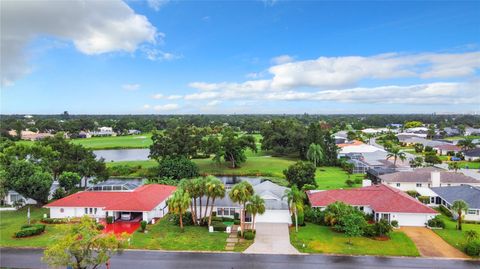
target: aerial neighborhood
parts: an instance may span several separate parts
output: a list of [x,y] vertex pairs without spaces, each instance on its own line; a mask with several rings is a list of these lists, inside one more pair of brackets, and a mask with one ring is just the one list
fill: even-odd
[[[478,149],[478,133],[446,135],[438,126],[411,121],[379,128],[356,129],[347,125],[343,131],[312,115],[308,124],[302,124],[293,118],[287,119],[256,116],[238,116],[226,119],[216,115],[194,125],[185,124],[152,131],[148,125],[134,125],[139,119],[122,117],[109,119],[113,126],[87,129],[76,127],[70,130],[61,126],[72,126],[76,123],[99,126],[108,120],[88,117],[80,120],[62,116],[54,122],[61,128],[41,130],[50,135],[35,139],[23,135],[45,120],[38,116],[10,117],[2,126],[26,124],[22,132],[7,130],[2,141],[2,176],[4,192],[1,221],[11,223],[1,230],[3,247],[42,246],[49,248],[62,233],[59,227],[96,224],[94,233],[114,236],[124,248],[286,254],[315,253],[463,258],[478,257],[476,236],[480,230],[480,162],[466,157],[466,153]],[[246,130],[237,125],[245,117],[255,123]],[[139,151],[147,151],[145,159],[137,160]],[[130,121],[131,129],[121,128],[123,121]],[[177,118],[172,116],[161,118],[167,123]],[[352,124],[359,125],[356,117],[351,117]],[[412,136],[411,140],[405,139],[405,132]],[[425,249],[425,241],[434,244]],[[216,125],[223,120],[228,120],[226,124]],[[405,128],[410,125],[422,127]]]

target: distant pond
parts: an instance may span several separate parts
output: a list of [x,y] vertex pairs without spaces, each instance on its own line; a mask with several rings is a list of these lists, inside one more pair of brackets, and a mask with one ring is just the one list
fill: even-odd
[[149,149],[115,149],[111,150],[94,150],[93,152],[97,157],[98,159],[103,158],[105,159],[105,162],[109,162],[114,161],[114,162],[129,161],[138,161],[149,160],[148,156],[150,152],[149,153]]

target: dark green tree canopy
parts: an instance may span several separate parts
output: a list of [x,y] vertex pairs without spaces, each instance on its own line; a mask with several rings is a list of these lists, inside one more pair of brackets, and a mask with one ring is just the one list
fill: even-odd
[[290,184],[295,185],[300,189],[302,189],[304,185],[308,184],[316,186],[315,175],[316,167],[312,163],[300,161],[290,166],[285,170],[283,172],[287,180]]

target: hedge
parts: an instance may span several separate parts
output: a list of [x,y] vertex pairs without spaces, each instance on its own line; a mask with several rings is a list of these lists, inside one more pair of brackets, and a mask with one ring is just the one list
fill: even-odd
[[226,231],[227,226],[224,223],[216,221],[214,222],[212,222],[211,225],[213,226],[213,230],[216,231]]
[[445,215],[450,218],[454,217],[453,216],[452,212],[449,209],[442,205],[440,205],[439,208],[440,211]]
[[471,256],[480,256],[480,241],[474,241],[467,243],[467,245],[465,247],[465,253]]
[[68,223],[68,220],[64,218],[42,218],[41,222],[48,224],[64,224]]
[[40,234],[44,232],[45,230],[45,225],[41,224],[36,224],[32,225],[23,225],[21,228],[21,230],[15,233],[15,237],[19,238],[26,237],[27,237]]
[[251,231],[246,231],[244,234],[244,238],[247,240],[253,240],[255,237],[255,233]]
[[429,227],[441,228],[445,228],[445,224],[444,221],[437,216],[432,219],[428,220],[429,221],[427,223]]

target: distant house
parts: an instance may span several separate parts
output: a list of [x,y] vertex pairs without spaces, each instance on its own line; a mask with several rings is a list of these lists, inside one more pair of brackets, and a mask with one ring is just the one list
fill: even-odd
[[[451,210],[451,205],[452,207],[454,201],[459,200],[464,200],[469,206],[468,210],[464,211],[464,219],[474,221],[480,221],[480,188],[474,186],[466,185],[460,185],[462,186],[440,187],[431,188],[431,191],[435,194],[431,196],[431,200],[433,200],[435,205],[442,205],[446,207]],[[455,216],[457,213],[452,210],[452,212]]]
[[36,204],[38,203],[34,200],[29,198],[26,198],[18,193],[18,192],[11,190],[9,191],[8,191],[6,196],[5,197],[2,202],[4,205],[13,206],[18,203],[22,205],[32,204]]
[[129,190],[120,189],[118,190],[89,190],[76,193],[48,204],[43,207],[50,208],[50,218],[67,218],[80,217],[87,215],[96,218],[103,219],[109,216],[113,217],[115,221],[129,221],[138,222],[142,220],[149,222],[156,218],[160,218],[168,213],[167,201],[176,188],[175,186],[156,184],[148,184]]
[[102,127],[98,128],[98,130],[91,133],[92,136],[115,136],[116,134],[117,133],[113,132],[113,128],[111,127]]
[[77,138],[90,138],[92,136],[89,132],[81,131],[80,131],[77,136]]
[[323,211],[329,204],[340,201],[355,207],[367,214],[372,214],[375,221],[384,219],[390,222],[394,220],[398,221],[399,226],[424,226],[428,220],[439,214],[436,211],[421,203],[403,192],[399,190],[383,184],[368,186],[360,188],[344,190],[344,189],[321,191],[308,191],[307,195],[312,208],[318,208]]
[[364,129],[363,128],[362,133],[369,134],[375,134],[373,135],[387,132],[390,130],[387,128],[375,128],[377,129],[371,128],[366,128],[368,129]]
[[442,135],[449,136],[456,136],[460,135],[460,131],[456,128],[447,127],[443,129],[444,134]]
[[[24,140],[29,140],[34,141],[41,140],[47,137],[53,137],[54,135],[49,133],[31,132],[33,131],[26,130],[22,130],[21,133],[21,139]],[[15,130],[11,130],[7,133],[12,136],[17,136],[17,132]]]
[[465,159],[471,161],[480,159],[480,148],[476,148],[474,149],[463,151],[463,152]]
[[466,136],[475,135],[480,135],[480,128],[476,128],[469,127],[465,128],[465,134]]
[[432,148],[440,155],[447,155],[448,151],[449,152],[457,153],[461,151],[461,148],[458,146],[451,144],[443,144],[435,146]]
[[136,135],[141,134],[141,131],[140,130],[130,129],[129,131],[128,129],[128,134],[131,135]]
[[427,133],[429,129],[426,127],[412,127],[414,128],[409,128],[405,130],[406,132],[422,134],[426,134]]
[[429,146],[433,148],[434,147],[442,145],[446,145],[451,144],[443,141],[433,140],[426,139],[421,137],[404,135],[400,135],[396,137],[399,139],[399,142],[404,144],[408,146],[417,144],[421,144],[424,146]]
[[456,186],[467,184],[478,186],[480,186],[480,181],[459,172],[451,172],[433,168],[420,168],[412,171],[402,171],[379,176],[380,182],[399,189],[403,191],[414,190],[421,187],[433,187]]

